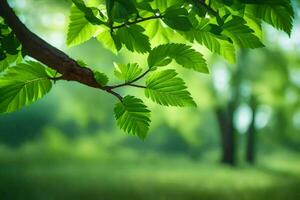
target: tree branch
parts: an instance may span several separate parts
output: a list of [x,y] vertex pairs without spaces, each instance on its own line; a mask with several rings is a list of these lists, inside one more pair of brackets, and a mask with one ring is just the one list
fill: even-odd
[[0,0],[0,16],[4,19],[6,24],[10,27],[20,42],[21,42],[22,46],[27,54],[32,57],[58,72],[62,75],[61,79],[69,81],[76,81],[91,87],[103,89],[103,86],[99,85],[95,79],[92,71],[88,68],[79,65],[76,61],[71,58],[66,54],[58,49],[54,47],[29,30],[20,20],[16,15],[6,0]]

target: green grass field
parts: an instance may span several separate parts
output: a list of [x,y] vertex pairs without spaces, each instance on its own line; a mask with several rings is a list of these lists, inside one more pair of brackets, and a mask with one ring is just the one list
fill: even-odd
[[163,200],[167,199],[178,200],[267,200],[296,200],[300,199],[300,161],[298,155],[286,155],[266,156],[262,157],[256,167],[244,165],[234,168],[222,166],[217,163],[192,161],[190,160],[176,158],[169,158],[164,160],[139,158],[133,162],[117,161],[112,162],[96,161],[56,161],[36,162],[23,160],[19,157],[14,160],[2,160],[0,168],[0,199],[7,200],[23,199],[34,200],[70,199],[113,200],[121,199],[136,200]]

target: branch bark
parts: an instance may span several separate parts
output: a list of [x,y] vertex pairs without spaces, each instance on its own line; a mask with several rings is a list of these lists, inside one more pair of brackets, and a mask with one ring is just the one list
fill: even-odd
[[88,68],[79,65],[76,61],[60,50],[54,47],[48,43],[32,32],[22,23],[8,3],[7,0],[0,0],[0,16],[4,19],[6,24],[12,29],[18,39],[21,43],[25,51],[30,57],[34,58],[39,61],[51,68],[62,74],[62,79],[69,81],[76,81],[91,87],[103,89],[103,87],[97,83],[95,79],[92,71]]

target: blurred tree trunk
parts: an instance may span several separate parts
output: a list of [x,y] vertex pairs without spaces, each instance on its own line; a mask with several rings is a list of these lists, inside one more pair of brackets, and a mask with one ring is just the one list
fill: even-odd
[[221,162],[225,164],[228,164],[233,166],[236,164],[235,157],[236,146],[235,141],[235,130],[233,121],[233,117],[234,111],[233,107],[230,103],[226,108],[219,107],[216,109],[216,113],[220,129],[221,139],[222,153]]
[[252,95],[250,102],[251,100],[250,105],[252,112],[252,119],[247,132],[247,136],[246,153],[246,161],[250,164],[254,164],[255,162],[255,150],[256,136],[255,119],[257,107],[257,104],[254,97]]
[[[236,66],[236,68],[231,68],[231,81],[230,85],[231,93],[230,98],[226,101],[225,106],[223,104],[216,107],[215,110],[216,115],[219,126],[220,132],[220,137],[222,149],[222,153],[221,158],[222,163],[232,165],[232,166],[236,165],[236,153],[237,149],[236,136],[237,131],[235,127],[234,120],[234,115],[240,103],[242,97],[241,92],[241,88],[240,87],[243,80],[244,72],[244,64],[247,53],[245,50],[241,50],[240,53],[239,62]],[[214,89],[215,97],[218,98],[218,92]]]

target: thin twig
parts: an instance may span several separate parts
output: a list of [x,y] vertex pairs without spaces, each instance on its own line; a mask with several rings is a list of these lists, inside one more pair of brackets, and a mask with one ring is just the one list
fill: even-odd
[[142,74],[133,80],[125,83],[113,86],[106,86],[106,88],[111,89],[113,89],[121,87],[128,86],[139,80],[149,73],[150,71],[150,69],[149,69]]
[[129,84],[129,86],[140,88],[146,88],[146,86],[139,85],[135,84]]
[[115,26],[114,26],[110,29],[116,29],[121,28],[123,27],[132,25],[146,21],[154,19],[160,19],[164,16],[160,15],[154,15],[154,16],[143,18],[135,20],[135,21],[123,23],[123,24]]
[[123,97],[119,94],[111,89],[105,89],[105,91],[113,95],[118,98],[121,102],[123,101]]

